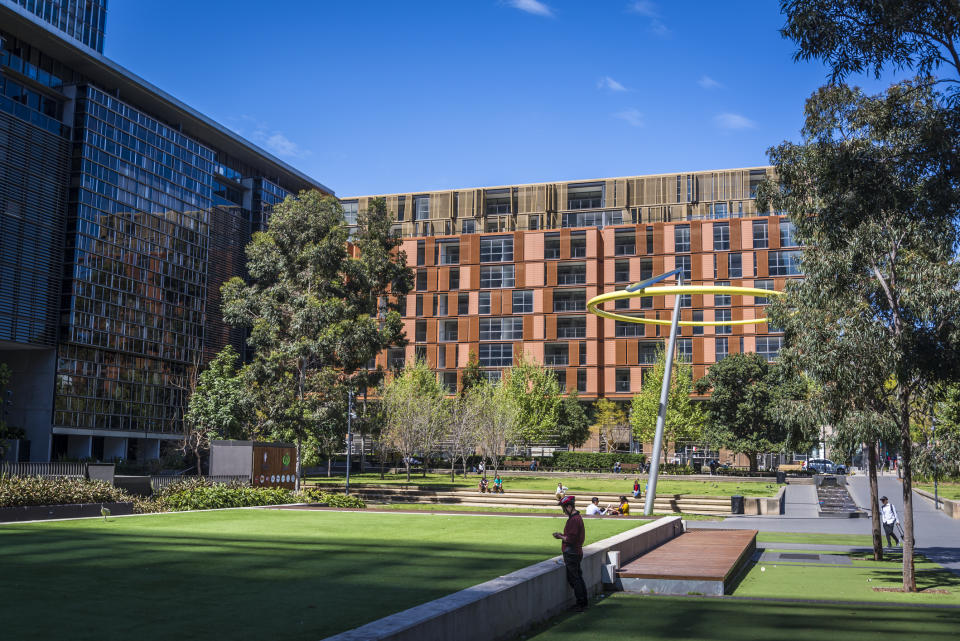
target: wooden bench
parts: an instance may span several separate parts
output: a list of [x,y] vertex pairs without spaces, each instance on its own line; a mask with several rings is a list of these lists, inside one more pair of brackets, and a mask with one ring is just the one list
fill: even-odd
[[620,467],[620,472],[638,472],[640,468],[640,464],[636,463],[622,463]]
[[801,472],[804,468],[802,462],[796,462],[792,463],[785,463],[780,465],[776,470],[783,472]]

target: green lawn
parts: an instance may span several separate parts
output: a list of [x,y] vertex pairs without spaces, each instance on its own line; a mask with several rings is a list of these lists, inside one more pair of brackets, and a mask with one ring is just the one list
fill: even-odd
[[[4,607],[3,632],[4,639],[141,640],[232,639],[319,639],[560,554],[558,542],[549,535],[561,525],[554,519],[386,513],[247,509],[28,524],[0,524],[0,602]],[[587,522],[588,543],[637,526],[637,521],[606,519]]]
[[[937,495],[943,499],[960,500],[960,483],[956,482],[939,482]],[[914,487],[928,492],[934,495],[934,487],[933,483],[916,483]]]
[[[562,481],[570,493],[581,494],[608,492],[632,495],[634,476],[624,475],[622,479],[603,479],[524,476],[504,476],[504,486],[506,490],[535,490],[554,491],[558,481]],[[718,476],[717,480],[658,480],[657,494],[685,494],[711,496],[727,496],[737,494],[748,496],[774,496],[780,488],[775,483],[761,482],[741,482],[721,480]],[[405,474],[387,474],[383,480],[378,473],[351,474],[351,484],[400,485],[427,489],[444,490],[468,487],[475,488],[480,476],[471,474],[466,480],[459,476],[451,483],[449,475],[429,474],[425,477],[413,475],[408,485]],[[343,485],[344,478],[319,476],[306,479],[309,483]],[[645,480],[641,480],[641,485],[645,488]]]
[[[371,507],[378,510],[405,511],[442,511],[469,512],[488,512],[522,514],[541,513],[556,516],[561,519],[563,515],[558,508],[540,508],[469,506],[453,504],[431,504],[409,503],[398,503],[394,504],[372,505]],[[723,517],[717,516],[694,514],[681,514],[682,520],[722,520]],[[677,513],[661,513],[655,512],[652,518],[659,518],[663,516],[677,516]],[[638,526],[650,521],[634,521]],[[636,514],[642,514],[642,506]]]
[[540,633],[527,638],[539,641],[658,641],[662,640],[679,641],[766,641],[782,639],[841,639],[845,641],[902,641],[906,639],[922,639],[926,641],[955,640],[960,626],[960,609],[893,607],[889,605],[874,606],[744,601],[731,599],[637,596],[619,593],[602,600],[585,613],[562,617]]
[[846,545],[872,548],[872,537],[868,535],[830,534],[800,533],[760,532],[757,537],[757,543],[766,543],[775,542],[832,545]]

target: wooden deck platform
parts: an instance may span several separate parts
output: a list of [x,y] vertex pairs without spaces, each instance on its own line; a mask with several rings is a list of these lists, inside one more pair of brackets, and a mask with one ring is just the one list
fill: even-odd
[[669,594],[685,594],[693,592],[708,594],[724,594],[729,585],[741,568],[751,557],[756,548],[757,530],[700,530],[692,529],[622,566],[617,573],[624,590],[634,592]]

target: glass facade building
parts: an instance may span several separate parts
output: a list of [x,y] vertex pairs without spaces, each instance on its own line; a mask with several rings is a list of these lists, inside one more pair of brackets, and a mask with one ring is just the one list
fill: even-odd
[[16,0],[17,5],[91,48],[102,53],[105,29],[107,0]]
[[182,436],[181,416],[191,371],[230,343],[243,354],[245,332],[225,325],[220,312],[220,285],[233,276],[244,275],[245,249],[252,232],[265,228],[271,207],[302,189],[328,189],[87,48],[48,29],[41,19],[82,40],[92,31],[78,27],[74,18],[81,8],[101,22],[97,43],[102,47],[103,2],[0,2],[0,315],[0,360],[14,368],[14,380],[7,422],[26,431],[29,446],[19,448],[18,457],[27,461],[66,458],[158,458],[162,441],[174,442]]

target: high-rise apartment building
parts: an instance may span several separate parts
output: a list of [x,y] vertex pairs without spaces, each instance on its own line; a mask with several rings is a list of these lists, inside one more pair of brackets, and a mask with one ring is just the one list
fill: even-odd
[[106,0],[64,1],[0,0],[0,359],[15,371],[11,392],[3,408],[6,423],[26,430],[30,458],[157,458],[160,442],[181,438],[179,411],[184,395],[184,377],[191,367],[230,343],[243,351],[243,333],[225,326],[220,315],[219,287],[227,278],[244,273],[244,248],[252,232],[263,227],[270,206],[301,189],[331,190],[100,55]]
[[[782,290],[787,279],[799,276],[798,253],[791,224],[785,217],[757,211],[755,194],[769,168],[755,168],[383,195],[402,237],[408,261],[416,270],[415,288],[406,298],[404,319],[409,346],[382,354],[380,363],[391,368],[418,357],[440,372],[448,389],[455,389],[472,352],[489,378],[497,378],[523,354],[554,369],[562,386],[586,399],[627,400],[640,389],[670,326],[634,324],[599,318],[585,310],[589,298],[679,267],[686,284],[723,284]],[[692,363],[695,378],[702,376],[709,365],[735,352],[756,352],[772,360],[782,346],[782,333],[764,323],[725,327],[682,327],[677,347],[679,358]],[[695,295],[681,299],[682,320],[712,321],[763,318],[766,298]],[[636,298],[608,303],[621,313],[663,320],[671,319],[674,297]],[[365,208],[373,196],[343,199],[348,219]]]

